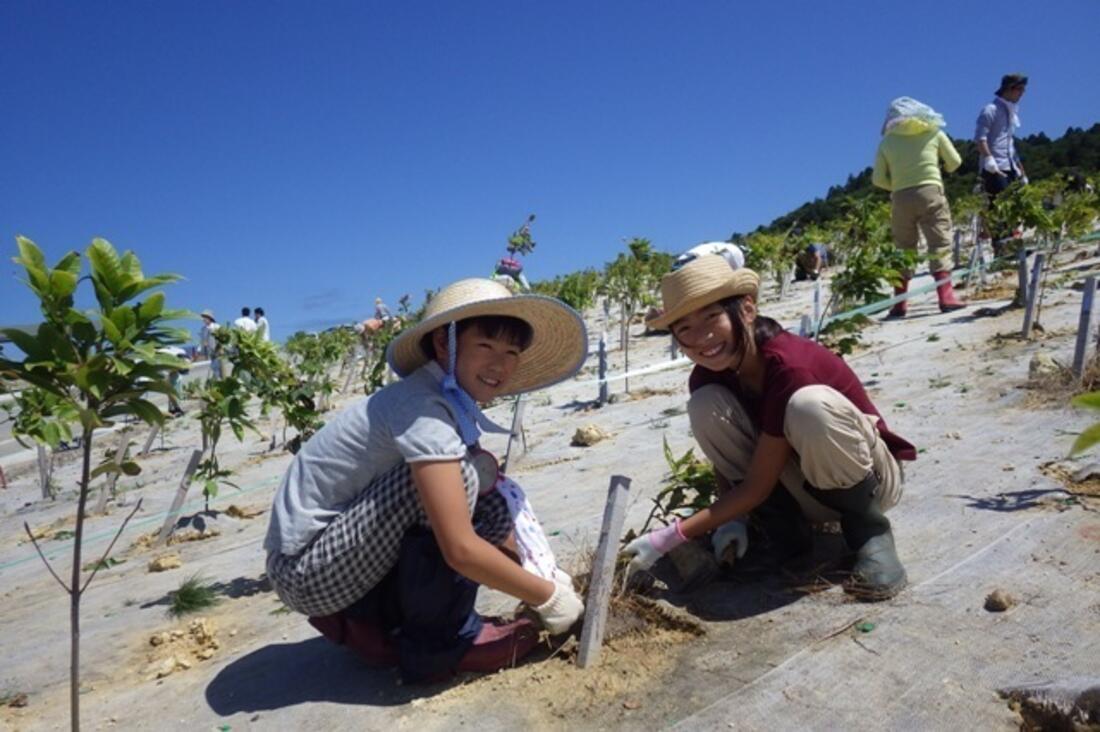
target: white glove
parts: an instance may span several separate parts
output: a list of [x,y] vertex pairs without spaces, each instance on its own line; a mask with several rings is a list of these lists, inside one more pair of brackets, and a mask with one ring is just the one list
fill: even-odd
[[573,577],[559,567],[555,567],[551,579],[554,583],[562,586],[568,589],[574,589]]
[[[715,530],[712,536],[712,544],[716,559],[721,563],[725,562],[731,564],[734,558],[739,559],[743,557],[747,550],[748,541],[747,524],[744,520],[736,519],[721,526]],[[735,552],[735,557],[730,556],[731,552]]]
[[981,166],[986,172],[997,175],[1005,175],[999,168],[995,160],[991,155],[982,159]]
[[553,593],[547,602],[533,608],[540,618],[544,626],[553,636],[566,632],[580,619],[584,611],[584,605],[582,600],[572,588],[564,586],[555,581]]
[[1028,185],[1029,184],[1029,180],[1027,176],[1025,175],[1020,178],[1020,182],[1024,185]]

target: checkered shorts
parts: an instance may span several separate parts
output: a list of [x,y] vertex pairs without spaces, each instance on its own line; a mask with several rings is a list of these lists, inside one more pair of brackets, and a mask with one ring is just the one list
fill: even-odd
[[[409,528],[429,526],[407,463],[402,463],[377,478],[298,555],[288,556],[275,552],[268,556],[267,574],[281,600],[291,609],[310,616],[329,615],[352,605],[376,585],[397,563],[402,539]],[[460,465],[474,528],[477,534],[494,545],[500,545],[512,530],[512,520],[504,497],[496,491],[479,497],[477,472],[471,462],[463,460]]]

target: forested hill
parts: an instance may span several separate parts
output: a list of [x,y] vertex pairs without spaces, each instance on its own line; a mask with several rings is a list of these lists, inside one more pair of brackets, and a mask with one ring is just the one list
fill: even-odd
[[[1091,177],[1100,173],[1100,122],[1086,130],[1071,127],[1059,138],[1052,140],[1042,133],[1018,139],[1017,148],[1030,180],[1037,181],[1055,174],[1083,174]],[[844,185],[831,187],[825,197],[804,204],[757,230],[781,232],[793,225],[823,224],[840,215],[843,201],[849,197],[859,198],[876,197],[886,200],[889,194],[871,184],[872,167],[867,167],[858,174],[849,176]],[[955,172],[944,176],[946,191],[951,201],[972,192],[977,178],[978,160],[975,144],[970,140],[952,139],[963,160],[962,166]]]

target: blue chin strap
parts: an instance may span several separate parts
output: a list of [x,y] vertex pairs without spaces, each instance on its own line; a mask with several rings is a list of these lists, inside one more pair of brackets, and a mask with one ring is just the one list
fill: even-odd
[[441,384],[443,395],[454,409],[460,436],[466,446],[471,447],[477,443],[482,431],[501,434],[509,434],[508,430],[496,424],[483,414],[475,401],[458,383],[455,375],[457,354],[457,330],[455,321],[448,325],[448,367]]

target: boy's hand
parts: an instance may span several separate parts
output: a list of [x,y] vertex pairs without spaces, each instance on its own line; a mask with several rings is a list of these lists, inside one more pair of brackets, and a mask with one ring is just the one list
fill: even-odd
[[548,631],[554,636],[568,631],[580,618],[584,612],[584,604],[580,597],[572,588],[555,581],[553,594],[547,602],[534,608]]

